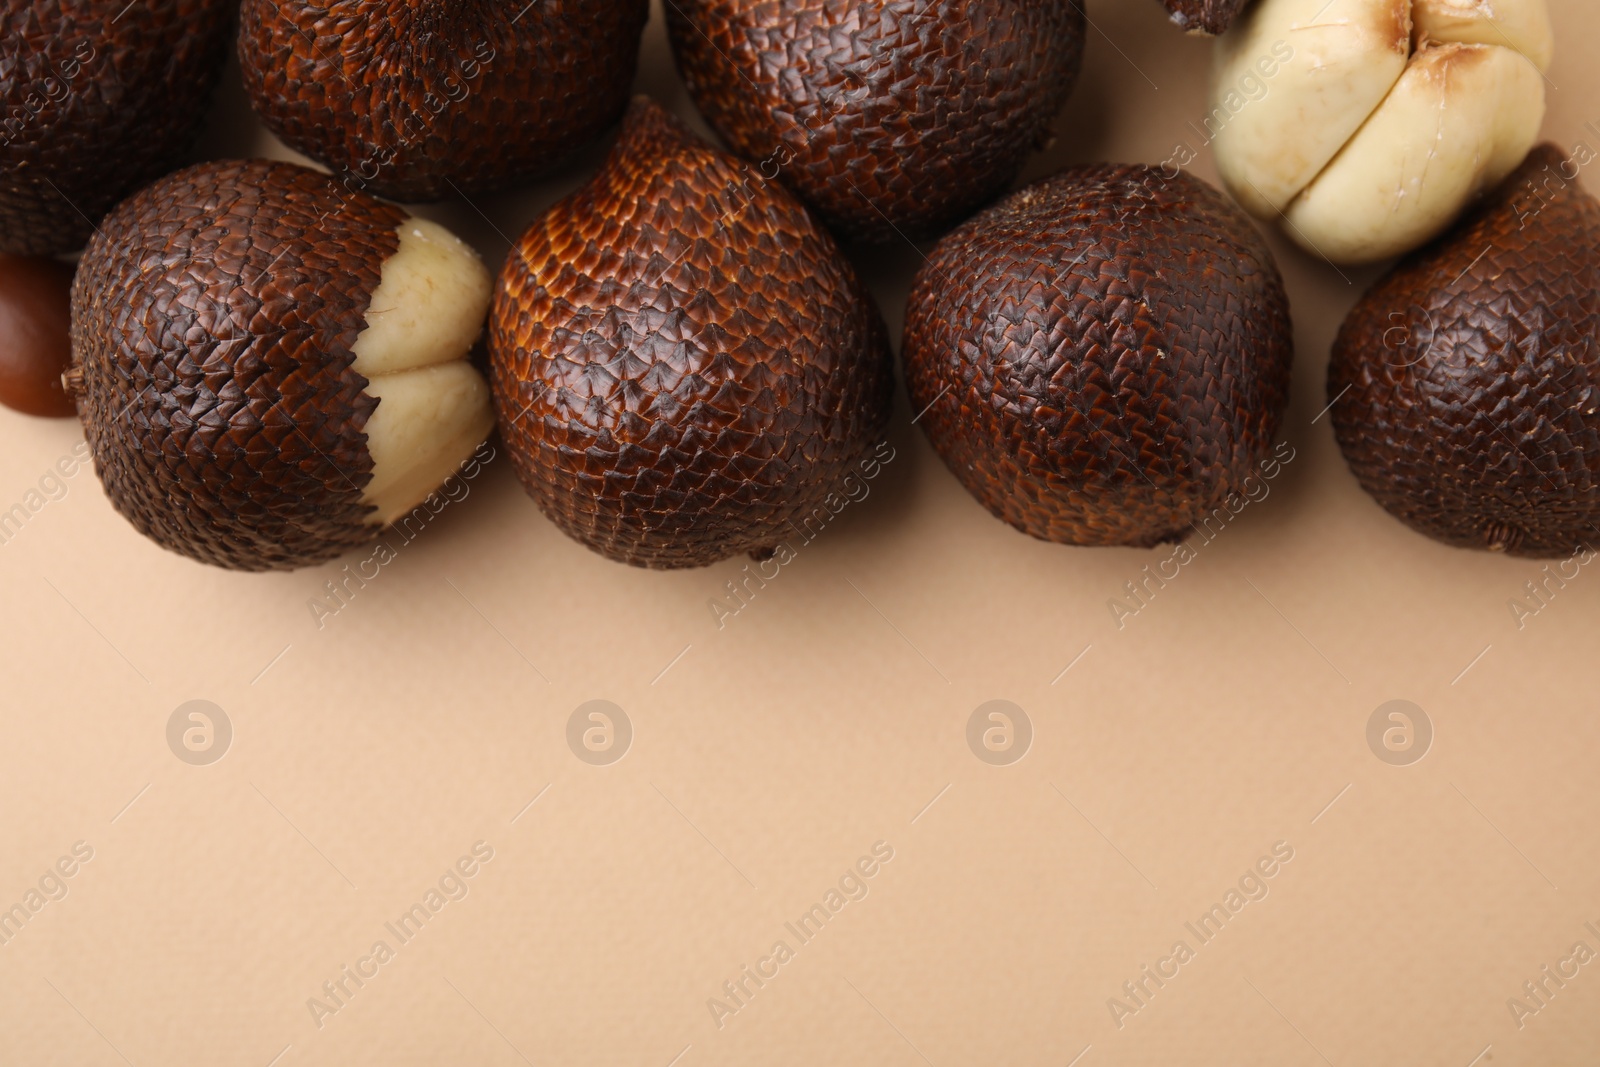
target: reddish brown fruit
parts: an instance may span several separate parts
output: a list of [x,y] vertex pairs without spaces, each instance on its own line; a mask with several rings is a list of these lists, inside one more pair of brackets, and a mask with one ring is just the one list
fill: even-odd
[[406,202],[436,200],[458,191],[469,194],[516,186],[546,174],[616,121],[627,104],[649,0],[542,0],[514,3],[497,0],[243,0],[239,49],[245,85],[260,118],[290,146],[328,165],[347,185]]
[[841,236],[862,241],[886,241],[937,235],[1000,193],[1014,179],[1030,152],[1043,143],[1080,70],[1086,19],[1077,0],[672,0],[665,9],[680,71],[700,112],[735,151],[788,184]]
[[501,272],[491,319],[492,387],[503,433],[518,476],[541,509],[571,536],[612,559],[647,567],[699,567],[741,553],[762,553],[800,535],[799,527],[836,494],[887,425],[892,390],[888,345],[877,310],[831,238],[784,189],[751,177],[741,163],[699,140],[658,106],[642,98],[628,113],[620,141],[591,183],[543,215],[522,235]]
[[1520,169],[1445,236],[1408,257],[1372,287],[1344,322],[1335,343],[1328,381],[1333,423],[1341,449],[1360,483],[1385,509],[1415,529],[1448,544],[1531,557],[1558,557],[1600,545],[1600,204],[1577,183],[1577,167],[1555,145],[1538,146]]
[[1293,341],[1285,292],[1269,249],[1244,215],[1204,182],[1137,166],[1075,167],[1014,194],[942,239],[914,282],[907,315],[904,356],[912,406],[935,449],[971,493],[997,516],[1034,537],[1068,544],[1148,546],[1181,539],[1243,486],[1266,458],[1286,410]]
[[61,378],[70,363],[70,292],[74,269],[56,260],[0,255],[0,404],[29,415],[63,417],[76,414],[75,405],[63,389]]
[[0,4],[0,251],[24,256],[66,253],[82,247],[102,215],[133,189],[175,168],[197,133],[223,62],[235,7],[226,0],[12,0]]
[[1249,0],[1164,0],[1172,21],[1184,30],[1211,35],[1220,35],[1228,29]]
[[486,437],[492,425],[486,384],[462,361],[481,326],[489,297],[488,271],[458,241],[391,205],[343,189],[324,174],[289,164],[258,161],[214,162],[183,170],[144,188],[108,215],[80,262],[73,290],[72,337],[80,409],[98,472],[111,502],[136,528],[169,549],[220,566],[246,570],[287,569],[321,562],[374,540],[384,523],[396,522]]

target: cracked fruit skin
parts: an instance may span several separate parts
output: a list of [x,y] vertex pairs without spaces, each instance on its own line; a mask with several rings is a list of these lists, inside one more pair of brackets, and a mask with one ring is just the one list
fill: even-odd
[[1186,31],[1208,35],[1220,35],[1228,29],[1245,5],[1248,0],[1164,0],[1172,22]]
[[998,517],[1034,537],[1064,544],[1149,546],[1181,540],[1236,493],[1267,457],[1287,409],[1293,339],[1287,299],[1272,253],[1246,217],[1217,191],[1183,173],[1171,178],[1143,166],[1077,166],[1019,191],[944,237],[914,280],[902,348],[912,409],[935,449],[968,491]]
[[129,192],[176,167],[198,133],[224,60],[235,5],[223,0],[6,0],[0,4],[0,253],[37,256],[69,253],[82,247],[103,215]]
[[1079,3],[1054,0],[673,0],[665,9],[679,70],[699,111],[733,150],[790,186],[842,239],[883,242],[937,236],[1001,193],[1019,172],[1031,151],[1043,144],[1080,71],[1086,19]]
[[384,524],[397,521],[441,482],[493,428],[487,386],[464,359],[487,311],[490,279],[477,256],[436,226],[363,194],[350,194],[326,175],[290,164],[256,160],[202,163],[147,186],[108,215],[79,264],[72,295],[72,385],[100,479],[111,502],[137,529],[164,547],[206,563],[239,570],[290,569],[319,563],[374,540]]
[[509,455],[525,489],[564,532],[610,559],[652,568],[692,568],[744,553],[765,554],[790,538],[835,494],[887,427],[893,379],[886,333],[876,307],[832,239],[785,189],[750,175],[741,163],[700,140],[654,103],[642,98],[629,110],[619,142],[594,180],[538,218],[518,240],[498,279],[490,331],[493,393]]
[[403,202],[436,201],[457,191],[468,195],[526,184],[558,168],[573,151],[594,140],[623,113],[635,72],[649,0],[539,0],[535,4],[487,0],[243,0],[239,48],[245,85],[256,113],[286,144],[327,165],[350,186]]
[[1600,204],[1577,183],[1578,166],[1554,145],[1540,145],[1510,178],[1444,236],[1408,257],[1372,287],[1344,322],[1335,343],[1327,382],[1338,443],[1359,482],[1385,509],[1415,530],[1448,544],[1538,558],[1563,557],[1600,544],[1600,258]]

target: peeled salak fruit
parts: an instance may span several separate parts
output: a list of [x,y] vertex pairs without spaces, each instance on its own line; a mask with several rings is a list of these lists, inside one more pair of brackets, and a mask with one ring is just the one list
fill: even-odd
[[0,254],[51,255],[80,250],[105,212],[134,189],[176,167],[198,133],[224,60],[235,4],[220,0],[6,0],[0,3]]
[[493,395],[509,454],[522,483],[543,511],[571,536],[615,561],[656,568],[699,567],[742,553],[764,556],[797,533],[794,526],[835,495],[887,426],[893,377],[885,329],[873,302],[827,232],[782,187],[751,177],[738,161],[702,142],[657,105],[641,97],[625,117],[622,137],[593,181],[537,219],[515,244],[497,283],[490,328]]
[[1033,537],[1066,544],[1151,546],[1180,540],[1261,473],[1287,408],[1293,339],[1285,290],[1269,249],[1247,218],[1218,192],[1197,179],[1140,166],[1099,165],[1069,169],[1014,194],[945,236],[917,274],[908,306],[903,353],[913,409],[934,448],[963,485],[995,515]]
[[1335,344],[1327,382],[1333,422],[1341,449],[1361,484],[1384,508],[1414,529],[1448,544],[1530,557],[1559,557],[1600,546],[1600,203],[1578,184],[1579,162],[1544,144],[1494,193],[1442,238],[1404,260],[1372,287],[1344,322]]
[[668,26],[680,71],[700,112],[736,152],[798,193],[843,238],[875,242],[936,236],[1002,192],[1021,169],[1029,153],[1046,141],[1053,121],[1079,75],[1085,38],[1085,14],[1077,0],[674,0],[666,5]]
[[437,200],[457,191],[468,195],[523,184],[545,175],[618,120],[627,102],[650,4],[645,0],[243,0],[239,50],[245,85],[256,113],[288,145],[329,166],[348,186],[406,202]]
[[80,262],[73,289],[71,386],[107,497],[136,528],[165,547],[206,563],[242,570],[288,569],[322,562],[370,541],[421,503],[486,439],[494,424],[487,385],[466,358],[482,331],[490,296],[490,275],[474,251],[442,228],[296,165],[259,161],[211,162],[176,173],[141,190],[107,216]]
[[1340,264],[1372,262],[1409,251],[1442,232],[1474,198],[1495,186],[1521,162],[1536,140],[1545,109],[1545,77],[1553,52],[1552,30],[1543,0],[1258,0],[1218,42],[1212,87],[1212,112],[1203,120],[1226,188],[1248,210],[1261,219],[1282,222],[1286,234],[1309,251]]

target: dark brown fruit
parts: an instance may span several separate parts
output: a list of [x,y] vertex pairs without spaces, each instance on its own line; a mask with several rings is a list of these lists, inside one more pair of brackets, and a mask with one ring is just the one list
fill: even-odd
[[1531,557],[1565,556],[1600,543],[1600,258],[1600,204],[1576,182],[1578,166],[1551,144],[1537,147],[1520,169],[1445,236],[1408,257],[1372,287],[1344,322],[1334,346],[1328,381],[1333,423],[1341,449],[1360,483],[1384,508],[1416,530],[1449,544]]
[[80,249],[103,214],[130,191],[175,167],[197,133],[223,62],[235,4],[222,0],[8,0],[0,5],[0,252],[24,255],[50,255]]
[[[114,506],[142,532],[170,549],[219,566],[256,570],[322,561],[373,538],[360,492],[372,473],[361,430],[376,406],[349,365],[368,295],[379,284],[377,265],[399,248],[394,232],[403,212],[364,197],[348,197],[326,177],[288,164],[248,163],[206,164],[180,172],[139,192],[108,217],[83,257],[74,289],[74,354],[82,380],[79,403],[98,472]],[[282,237],[299,233],[323,256],[279,255]],[[162,265],[146,274],[129,268],[146,260]],[[254,294],[245,287],[265,274]]]
[[1148,166],[1075,167],[1012,195],[943,239],[915,279],[907,315],[904,356],[912,406],[935,449],[970,492],[994,514],[1034,537],[1067,544],[1147,546],[1181,539],[1240,488],[1267,455],[1285,414],[1293,353],[1287,299],[1271,252],[1245,216],[1208,185],[1182,174],[1169,178]]
[[627,104],[649,0],[243,0],[239,48],[246,87],[258,115],[285,143],[326,164],[348,185],[405,202],[423,201],[510,187],[545,175],[616,121]]
[[1163,0],[1173,22],[1187,31],[1219,36],[1228,29],[1249,0]]
[[[380,449],[373,432],[408,413],[418,374],[447,396],[469,372],[441,358],[418,370],[417,352],[396,358],[393,348],[372,349],[372,338],[395,335],[386,318],[436,310],[428,297],[411,296],[409,309],[388,307],[417,241],[426,225],[393,206],[343,189],[326,175],[289,164],[257,160],[210,163],[186,169],[146,187],[108,215],[80,262],[72,293],[73,386],[100,478],[112,503],[139,530],[166,547],[204,562],[244,570],[284,569],[318,563],[373,540],[396,506],[385,487],[399,481],[409,491],[411,471],[439,466],[416,445],[416,422],[400,425],[404,447]],[[487,390],[479,378],[481,417],[464,429],[443,398],[436,413],[439,426],[479,434],[463,447],[469,452],[490,430]],[[479,263],[481,297],[455,340],[463,358],[487,306],[489,278]],[[421,317],[409,335],[428,334],[436,319]],[[369,322],[368,307],[385,315]]]
[[1080,70],[1086,18],[1075,0],[672,0],[665,9],[680,71],[702,115],[737,152],[788,184],[840,235],[853,240],[884,241],[937,235],[1000,193],[1016,175],[1031,151],[1043,143]]
[[0,255],[0,404],[29,415],[61,417],[75,415],[75,406],[62,387],[61,377],[70,362],[70,292],[73,276],[72,266],[53,260]]
[[503,433],[517,473],[533,499],[566,533],[614,560],[660,568],[706,565],[737,554],[766,552],[788,538],[840,485],[887,426],[892,388],[889,348],[878,311],[830,237],[784,189],[751,177],[740,163],[701,141],[655,104],[642,98],[628,112],[621,139],[597,176],[584,188],[552,208],[522,235],[501,272],[491,318],[492,387]]

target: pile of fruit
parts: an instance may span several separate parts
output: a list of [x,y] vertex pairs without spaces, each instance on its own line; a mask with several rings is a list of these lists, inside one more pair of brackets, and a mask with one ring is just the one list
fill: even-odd
[[[1170,166],[1084,165],[1007,192],[1071,95],[1085,50],[1086,18],[1079,0],[665,0],[669,36],[689,95],[727,149],[706,143],[648,98],[629,99],[649,0],[2,0],[0,21],[0,402],[30,414],[79,416],[108,499],[150,539],[205,563],[248,570],[313,566],[366,543],[420,505],[497,430],[531,498],[568,534],[611,559],[661,569],[770,553],[856,469],[887,431],[896,386],[890,337],[845,249],[881,242],[932,241],[909,298],[901,357],[910,405],[934,449],[977,500],[1020,531],[1061,544],[1149,546],[1183,539],[1271,456],[1287,406],[1294,338],[1282,278],[1252,214],[1335,264],[1404,257],[1354,308],[1337,337],[1327,388],[1339,445],[1368,493],[1415,529],[1451,544],[1539,557],[1573,553],[1600,516],[1600,204],[1581,189],[1573,161],[1538,141],[1553,34],[1544,0],[1165,0],[1175,24],[1218,37],[1211,111],[1202,116],[1227,194]],[[550,173],[621,124],[609,157],[586,185],[530,223],[494,278],[473,248],[397,205],[520,187]],[[233,42],[252,107],[268,129],[327,170],[266,161],[217,160],[181,168]]]

